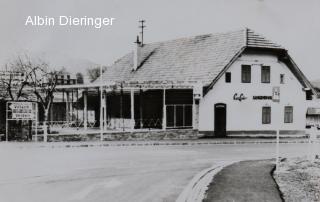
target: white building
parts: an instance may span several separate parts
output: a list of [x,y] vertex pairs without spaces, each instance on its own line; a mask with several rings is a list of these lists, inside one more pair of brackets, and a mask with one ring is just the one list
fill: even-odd
[[[135,132],[140,132],[147,128],[149,138],[153,136],[149,132],[161,130],[163,134],[173,135],[172,131],[178,131],[177,136],[191,131],[210,136],[222,137],[229,136],[274,135],[276,130],[280,130],[281,135],[294,135],[305,134],[307,106],[316,93],[310,83],[291,58],[286,49],[279,45],[270,41],[248,29],[231,32],[205,35],[147,44],[138,43],[134,51],[127,54],[108,67],[102,76],[87,87],[82,88],[85,109],[89,108],[86,103],[89,88],[99,88],[101,93],[95,95],[94,101],[95,107],[99,102],[100,108],[90,107],[95,110],[97,126],[103,126],[104,130],[117,130]],[[84,114],[85,124],[87,120]]]

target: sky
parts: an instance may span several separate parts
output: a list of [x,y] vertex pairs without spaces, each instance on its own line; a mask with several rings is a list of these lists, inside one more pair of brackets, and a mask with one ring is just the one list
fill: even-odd
[[[49,62],[51,66],[58,68],[63,65],[72,72],[85,71],[86,68],[95,64],[110,65],[116,60],[133,49],[136,36],[139,32],[138,23],[140,19],[146,20],[146,26],[144,38],[145,43],[155,42],[196,35],[236,30],[246,27],[285,47],[303,72],[311,80],[320,79],[320,70],[318,64],[320,41],[320,0],[314,0],[186,0],[86,0],[30,0],[26,1],[10,0],[0,0],[0,65],[2,66],[20,54],[27,54],[38,57]],[[91,17],[111,17],[116,18],[112,26],[108,26],[98,29],[91,27],[59,26],[49,27],[25,26],[25,22],[28,16],[36,16],[34,15],[54,17],[62,15],[78,17],[86,16]]]

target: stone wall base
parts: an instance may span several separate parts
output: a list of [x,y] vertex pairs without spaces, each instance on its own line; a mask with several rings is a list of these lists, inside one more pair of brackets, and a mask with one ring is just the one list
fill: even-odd
[[[198,139],[198,130],[188,129],[173,129],[169,130],[161,131],[163,130],[157,130],[130,132],[124,132],[104,133],[103,138],[104,141],[121,141],[130,140],[134,141],[149,140],[153,141],[162,140],[187,140]],[[95,133],[91,134],[70,134],[66,135],[52,134],[48,135],[48,142],[59,142],[82,141],[100,141],[100,133]],[[38,135],[38,141],[43,141],[43,136]]]
[[[275,137],[276,135],[276,131],[274,130],[240,130],[238,131],[226,131],[227,137]],[[305,132],[305,130],[280,130],[279,134],[280,134],[281,137],[302,137],[306,135]],[[214,131],[199,131],[199,134],[201,134],[205,136],[206,137],[215,137]]]

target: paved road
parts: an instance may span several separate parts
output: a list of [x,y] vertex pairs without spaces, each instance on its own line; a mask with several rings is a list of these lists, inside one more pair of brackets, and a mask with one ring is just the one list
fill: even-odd
[[[161,201],[175,201],[179,194],[196,173],[213,165],[217,165],[225,161],[253,159],[264,159],[274,157],[275,149],[275,144],[214,145],[174,146],[148,146],[114,147],[43,148],[30,146],[21,148],[15,144],[0,143],[0,201],[30,201],[34,202],[53,201],[120,201],[140,202]],[[302,156],[306,151],[307,144],[281,144],[281,150],[282,156]]]
[[268,202],[282,202],[281,196],[276,184],[271,174],[274,167],[274,160],[256,160],[252,161],[243,161],[235,163],[224,168],[218,173],[214,176],[214,180],[210,184],[207,193],[206,198],[202,201],[205,202],[223,201],[230,202],[234,201],[241,202],[253,201]]

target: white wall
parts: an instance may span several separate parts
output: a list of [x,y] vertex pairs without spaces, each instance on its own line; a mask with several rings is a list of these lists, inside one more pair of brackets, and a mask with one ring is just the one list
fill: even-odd
[[[256,130],[274,130],[278,128],[282,130],[304,130],[306,120],[305,116],[306,112],[306,98],[305,93],[302,89],[303,87],[284,63],[278,61],[277,56],[256,54],[244,54],[234,62],[227,72],[231,72],[231,83],[225,83],[225,75],[223,75],[209,92],[204,96],[200,102],[199,121],[199,131],[214,131],[214,104],[221,102],[227,104],[227,123],[226,127],[227,131]],[[272,90],[274,86],[280,86],[280,102],[276,103],[271,100],[253,100],[253,96],[272,96]],[[241,83],[241,64],[251,65],[251,83]],[[270,66],[271,75],[271,79],[270,83],[261,83],[261,65]],[[271,106],[271,124],[262,124],[262,106]],[[293,123],[284,123],[284,106],[293,106]],[[241,94],[242,93],[248,98],[242,101],[232,100],[235,93]],[[285,74],[285,83],[280,85],[280,74]]]

